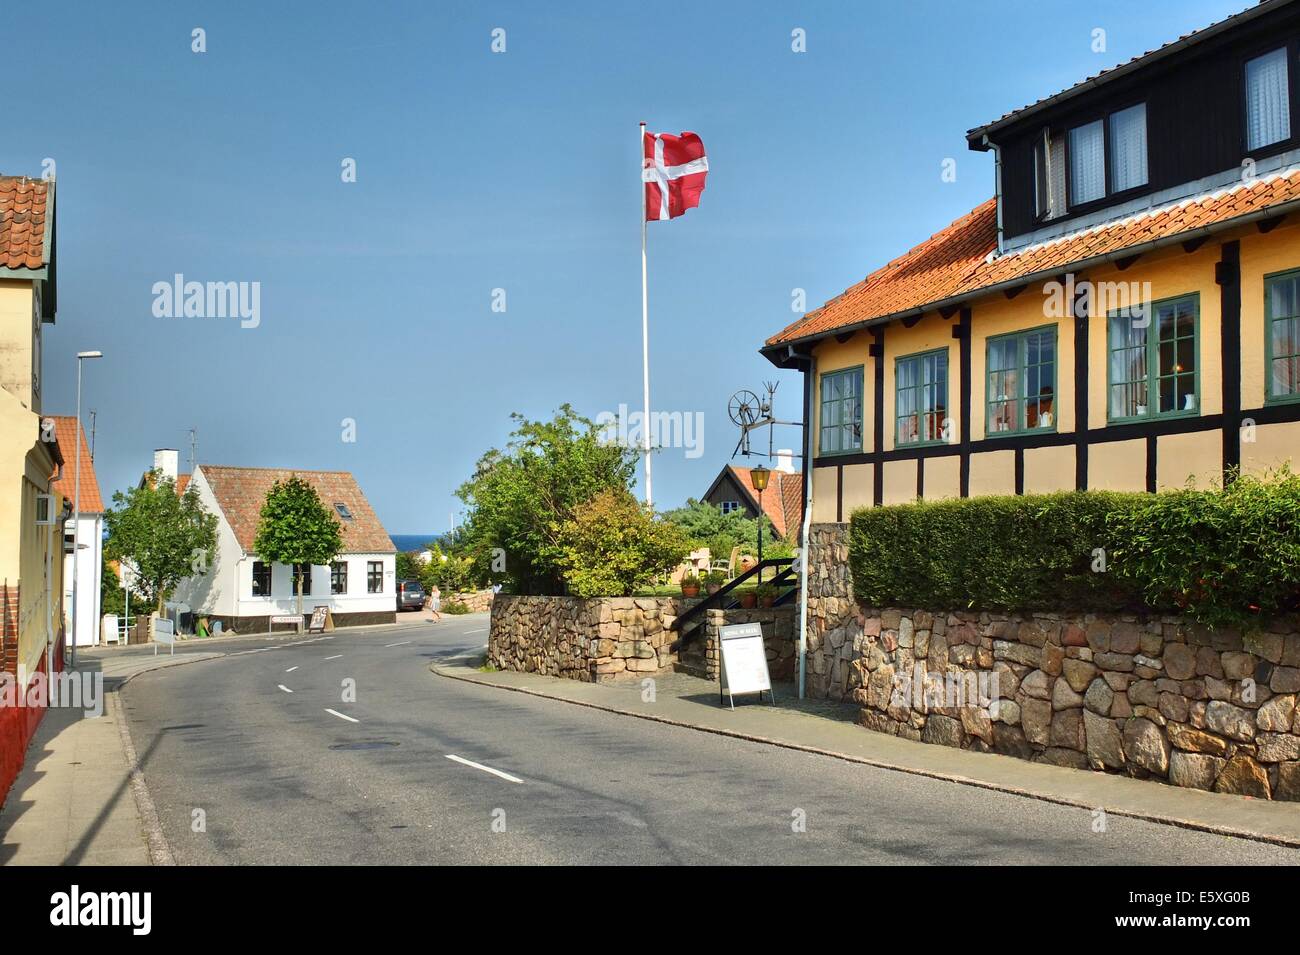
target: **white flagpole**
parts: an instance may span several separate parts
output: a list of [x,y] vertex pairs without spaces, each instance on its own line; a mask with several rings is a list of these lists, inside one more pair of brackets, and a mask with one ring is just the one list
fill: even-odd
[[[641,199],[640,203],[641,235],[642,297],[643,365],[643,385],[644,415],[642,424],[646,487],[646,503],[648,507],[653,507],[650,432],[650,400],[648,334],[648,303],[647,280],[646,231],[647,220],[646,213],[646,191],[644,177],[640,187]],[[642,168],[644,171],[644,149],[645,123],[641,121],[639,125],[638,154],[642,160]]]

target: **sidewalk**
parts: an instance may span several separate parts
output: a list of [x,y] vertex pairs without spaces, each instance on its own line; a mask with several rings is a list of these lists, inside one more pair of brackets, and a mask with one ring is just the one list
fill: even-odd
[[130,773],[135,757],[115,689],[135,674],[160,666],[179,665],[222,655],[218,653],[191,653],[176,657],[141,655],[105,660],[85,657],[76,672],[104,672],[104,711],[102,717],[86,717],[80,709],[52,708],[47,711],[29,746],[23,768],[0,811],[0,863],[7,865],[143,865],[170,860],[164,843],[160,842],[155,819],[151,827],[145,819],[153,810],[144,791],[145,817],[141,815],[135,790],[143,786]]
[[857,706],[795,699],[792,685],[776,685],[776,707],[747,697],[734,711],[719,704],[718,684],[678,673],[655,675],[655,702],[643,702],[641,680],[594,684],[519,672],[481,672],[479,655],[429,665],[437,675],[698,730],[825,755],[878,767],[1069,805],[1205,831],[1300,847],[1300,804],[1210,793],[1125,777],[1024,761],[1011,757],[920,743],[872,732],[855,724]]

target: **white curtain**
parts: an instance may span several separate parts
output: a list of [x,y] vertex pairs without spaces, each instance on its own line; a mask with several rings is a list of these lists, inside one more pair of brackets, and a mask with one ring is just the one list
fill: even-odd
[[1250,61],[1246,65],[1247,109],[1247,137],[1249,150],[1260,148],[1290,138],[1288,65],[1286,48],[1282,48]]
[[1071,205],[1077,205],[1101,198],[1105,195],[1105,180],[1103,144],[1104,140],[1102,121],[1097,121],[1073,129],[1069,131],[1070,190]]
[[1110,118],[1110,147],[1113,191],[1118,192],[1144,185],[1148,181],[1147,155],[1146,104],[1140,104],[1112,114]]

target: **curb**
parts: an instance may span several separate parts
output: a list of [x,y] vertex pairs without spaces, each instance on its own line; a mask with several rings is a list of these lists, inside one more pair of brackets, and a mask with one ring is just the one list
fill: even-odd
[[429,664],[429,671],[441,677],[486,687],[521,693],[531,696],[702,732],[828,757],[881,769],[1034,799],[1043,802],[1090,811],[1100,808],[1107,814],[1223,836],[1238,838],[1290,848],[1300,848],[1300,839],[1136,810],[1100,807],[1067,797],[964,776],[906,766],[741,731],[703,725],[593,702],[565,698],[525,687],[509,686],[451,672],[435,661]]

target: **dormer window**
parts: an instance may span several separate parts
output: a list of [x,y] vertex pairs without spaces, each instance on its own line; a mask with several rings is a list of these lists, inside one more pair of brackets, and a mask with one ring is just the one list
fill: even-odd
[[1070,205],[1080,205],[1103,198],[1106,194],[1105,179],[1104,128],[1101,119],[1069,130],[1069,171]]
[[1288,139],[1291,135],[1289,111],[1289,79],[1287,49],[1284,47],[1247,61],[1245,68],[1246,106],[1246,132],[1247,150],[1254,151]]
[[1146,104],[1140,103],[1111,113],[1104,117],[1070,129],[1067,137],[1069,172],[1069,206],[1073,208],[1102,200],[1109,195],[1119,194],[1147,185],[1148,178]]
[[1146,185],[1148,181],[1146,104],[1139,104],[1111,114],[1109,118],[1109,133],[1111,184],[1111,191],[1116,193]]
[[334,507],[342,519],[346,521],[353,521],[353,515],[350,509],[345,503],[339,502],[335,502]]

